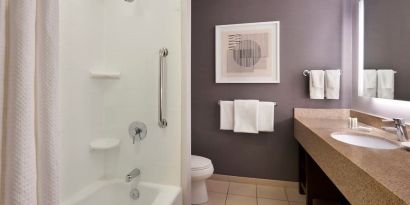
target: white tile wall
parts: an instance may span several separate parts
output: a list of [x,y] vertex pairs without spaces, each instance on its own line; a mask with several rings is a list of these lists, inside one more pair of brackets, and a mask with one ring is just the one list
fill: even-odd
[[[127,172],[136,167],[142,170],[142,180],[158,183],[180,185],[181,113],[181,14],[179,8],[180,0],[137,0],[133,3],[128,3],[121,0],[71,0],[61,2],[61,59],[63,134],[63,198],[68,197],[81,188],[101,177],[124,177]],[[166,46],[169,50],[166,84],[166,115],[169,125],[165,130],[157,127],[158,87],[158,50]],[[89,151],[88,144],[91,140],[100,137],[121,138],[120,148],[103,154]],[[141,143],[134,145],[128,135],[128,125],[135,120],[146,122],[148,129],[148,136]],[[89,78],[89,69],[121,72],[121,80],[97,80]]]
[[[129,3],[105,0],[105,20],[106,68],[120,70],[122,74],[121,80],[111,86],[107,87],[104,98],[104,106],[105,112],[104,121],[106,137],[120,137],[123,142],[117,157],[122,160],[112,161],[107,161],[107,169],[114,168],[112,172],[114,176],[123,178],[124,174],[136,167],[142,168],[143,180],[160,183],[178,185],[180,184],[180,155],[181,133],[181,14],[177,6],[178,0],[154,0],[150,1],[136,0],[131,7]],[[165,129],[159,128],[157,124],[158,106],[158,85],[159,65],[158,54],[161,47],[165,47],[169,50],[166,85],[167,107],[166,116],[169,126]],[[139,145],[132,145],[127,132],[128,123],[137,120],[145,122],[148,127],[148,137]],[[118,166],[111,166],[110,163],[116,163]]]
[[102,35],[104,26],[101,17],[103,17],[104,5],[101,0],[90,0],[86,1],[78,0],[72,0],[68,1],[61,1],[61,34],[60,38],[61,52],[60,60],[61,76],[61,88],[62,134],[62,195],[63,199],[71,195],[79,189],[103,176],[103,158],[101,153],[89,153],[88,142],[97,137],[101,136],[103,124],[102,118],[103,104],[101,103],[103,99],[103,88],[96,82],[90,80],[88,70],[93,67],[104,65],[104,36]]

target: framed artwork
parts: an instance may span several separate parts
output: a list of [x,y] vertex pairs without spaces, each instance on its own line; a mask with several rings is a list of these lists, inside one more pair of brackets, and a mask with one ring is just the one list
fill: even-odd
[[216,26],[216,65],[215,69],[216,75],[216,83],[280,83],[280,63],[279,54],[280,24],[277,20],[272,22],[265,22],[227,25],[220,25]]

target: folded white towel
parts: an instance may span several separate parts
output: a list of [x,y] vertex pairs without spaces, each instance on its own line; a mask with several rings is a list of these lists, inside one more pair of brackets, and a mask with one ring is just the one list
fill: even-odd
[[259,101],[257,100],[235,100],[234,103],[234,132],[253,133],[258,133],[258,113]]
[[223,130],[233,130],[234,126],[234,108],[233,101],[220,101],[220,129]]
[[339,99],[340,87],[340,70],[326,70],[325,73],[326,94],[326,98],[329,99]]
[[310,73],[310,83],[309,81],[310,87],[310,98],[313,99],[324,99],[324,71],[322,70],[311,70]]
[[377,97],[380,98],[390,99],[394,99],[394,71],[392,70],[377,70],[377,79],[378,77],[377,84]]
[[259,102],[258,115],[258,130],[262,132],[273,132],[274,130],[274,113],[275,103],[273,102]]
[[376,70],[372,69],[366,69],[364,70],[363,83],[363,96],[366,97],[376,97],[377,89],[377,74]]

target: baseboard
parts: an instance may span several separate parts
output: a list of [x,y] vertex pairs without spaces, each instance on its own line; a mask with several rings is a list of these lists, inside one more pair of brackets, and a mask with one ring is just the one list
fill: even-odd
[[294,188],[298,188],[298,182],[286,181],[274,180],[266,179],[254,178],[235,176],[215,174],[214,174],[208,179],[215,180],[224,181],[240,183],[252,184],[259,185],[276,186]]

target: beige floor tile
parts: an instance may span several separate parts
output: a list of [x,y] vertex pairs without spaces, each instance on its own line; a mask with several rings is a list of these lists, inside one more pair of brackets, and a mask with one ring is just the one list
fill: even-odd
[[229,176],[229,178],[230,182],[241,183],[252,184],[256,184],[256,179],[254,178],[243,177],[233,176]]
[[270,199],[259,198],[257,199],[258,201],[258,205],[289,205],[289,202],[287,201],[276,200]]
[[271,186],[282,187],[298,188],[299,183],[298,182],[284,181],[277,180],[263,179],[256,179],[256,184],[259,185]]
[[235,195],[228,195],[227,198],[226,205],[257,205],[257,201],[256,197],[250,197]]
[[281,187],[257,185],[257,197],[260,198],[274,199],[277,200],[287,201],[287,198],[285,192],[285,188]]
[[230,176],[226,175],[214,174],[208,179],[222,181],[228,181],[229,183],[230,179],[229,181]]
[[206,182],[207,186],[207,189],[209,192],[213,192],[227,194],[229,185],[229,182],[223,181],[211,180],[207,180]]
[[207,203],[201,204],[204,205],[225,205],[227,196],[228,195],[219,193],[208,192],[208,197],[209,199]]
[[288,200],[288,201],[293,202],[305,202],[306,200],[306,196],[304,195],[299,194],[298,189],[294,188],[286,188],[286,193]]
[[231,182],[229,186],[228,194],[239,195],[245,196],[256,197],[256,185],[252,184],[237,183]]

